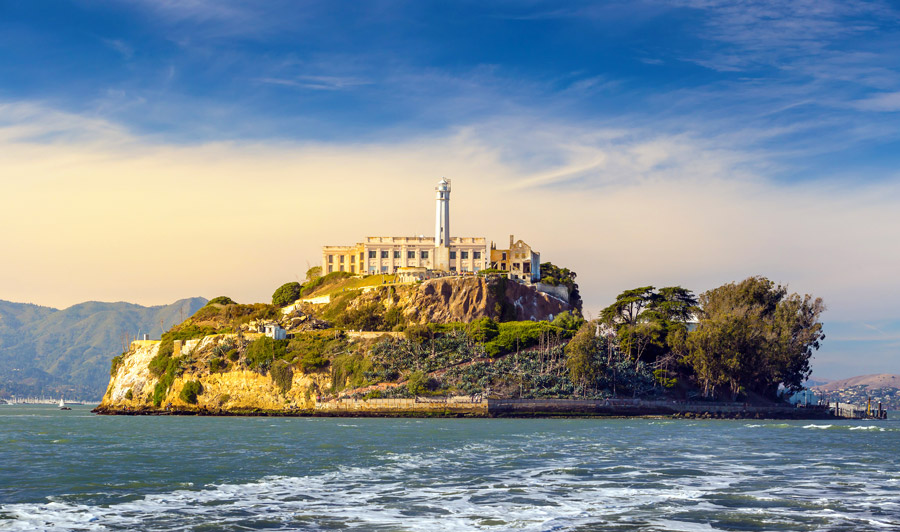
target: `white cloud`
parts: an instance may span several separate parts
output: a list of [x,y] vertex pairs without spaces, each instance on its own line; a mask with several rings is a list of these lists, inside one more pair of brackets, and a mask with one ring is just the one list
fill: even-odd
[[623,289],[646,284],[678,284],[699,291],[758,273],[827,299],[830,319],[878,319],[898,313],[891,302],[900,296],[894,277],[900,269],[900,253],[890,243],[900,241],[900,190],[895,182],[860,186],[831,183],[781,185],[752,170],[758,154],[740,152],[709,139],[624,128],[594,129],[520,117],[475,124],[440,135],[404,141],[338,144],[229,142],[182,146],[148,142],[105,122],[22,104],[0,106],[0,174],[5,193],[0,202],[0,224],[18,229],[0,236],[0,245],[8,253],[0,286],[0,297],[60,305],[86,299],[121,299],[158,303],[193,294],[212,296],[226,293],[242,300],[266,300],[274,286],[305,271],[307,262],[316,263],[320,244],[353,242],[369,234],[426,234],[430,227],[432,182],[442,175],[454,178],[454,233],[483,235],[501,242],[512,232],[533,244],[546,259],[578,270],[588,308],[595,312]]

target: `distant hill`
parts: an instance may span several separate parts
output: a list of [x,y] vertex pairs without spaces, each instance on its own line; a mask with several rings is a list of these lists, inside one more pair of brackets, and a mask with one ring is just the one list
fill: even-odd
[[873,374],[869,375],[858,376],[830,382],[814,387],[815,390],[826,392],[831,392],[854,387],[863,386],[870,389],[889,388],[896,388],[900,389],[900,375],[888,374]]
[[147,333],[156,339],[165,330],[189,317],[206,304],[207,299],[196,297],[177,301],[169,305],[147,307],[130,303],[85,302],[62,310],[30,304],[17,303],[0,300],[0,397],[12,395],[65,395],[71,398],[95,399],[101,397],[109,380],[109,366],[112,357],[122,352],[125,336],[135,337],[140,333]]

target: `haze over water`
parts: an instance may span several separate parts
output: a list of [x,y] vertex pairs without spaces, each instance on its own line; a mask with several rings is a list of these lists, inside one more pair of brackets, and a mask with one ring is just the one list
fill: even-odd
[[64,413],[50,406],[0,406],[0,530],[318,530],[341,529],[378,530],[883,530],[900,529],[900,421],[758,421],[631,419],[428,419],[133,417],[94,416],[83,406]]

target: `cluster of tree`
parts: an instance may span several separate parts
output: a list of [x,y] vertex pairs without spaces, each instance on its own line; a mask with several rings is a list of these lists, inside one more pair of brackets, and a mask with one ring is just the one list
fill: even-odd
[[787,288],[762,277],[751,277],[739,283],[729,283],[700,295],[698,327],[685,336],[683,344],[673,346],[690,366],[706,395],[713,395],[726,388],[733,398],[748,391],[769,397],[775,397],[780,385],[791,391],[799,391],[811,372],[809,360],[825,338],[819,317],[826,308],[821,299],[808,295],[788,294]]
[[818,349],[824,336],[819,318],[825,308],[822,300],[808,295],[788,294],[787,288],[762,277],[751,277],[739,283],[730,283],[703,293],[697,298],[688,290],[678,286],[657,289],[651,285],[623,291],[613,304],[602,310],[600,318],[582,328],[567,348],[568,364],[573,380],[587,384],[595,381],[611,367],[625,360],[650,366],[661,383],[672,386],[680,376],[694,381],[703,391],[703,395],[734,398],[755,394],[774,399],[780,386],[798,391],[811,372],[809,362],[813,352]]

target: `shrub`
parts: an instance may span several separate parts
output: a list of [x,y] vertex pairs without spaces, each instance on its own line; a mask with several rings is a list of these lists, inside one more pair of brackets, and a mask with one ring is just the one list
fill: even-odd
[[320,354],[312,352],[308,352],[303,354],[299,361],[299,368],[305,373],[310,373],[325,367],[329,364],[329,360]]
[[225,296],[218,296],[207,302],[207,306],[214,305],[233,305],[238,304],[229,297]]
[[209,360],[209,369],[211,373],[214,373],[224,371],[227,369],[228,365],[222,358],[214,357]]
[[277,358],[283,357],[286,353],[286,348],[288,344],[288,340],[277,340],[267,337],[261,337],[249,344],[246,353],[247,360],[251,368],[265,371],[269,368],[272,362]]
[[198,381],[187,381],[184,385],[179,395],[180,399],[190,404],[197,404],[197,396],[203,393],[203,389],[201,383]]
[[375,399],[382,398],[383,394],[381,390],[373,390],[365,394],[364,398],[367,399]]
[[407,340],[416,344],[421,344],[433,337],[432,330],[426,325],[413,324],[409,326],[403,331],[404,335]]
[[130,400],[129,401],[133,399],[133,393],[132,389],[128,389],[124,396],[126,400]]
[[230,401],[231,398],[229,394],[224,394],[219,397],[218,402],[220,406],[225,404]]
[[488,317],[483,317],[470,323],[468,327],[468,333],[469,337],[478,342],[488,342],[496,338],[499,333],[498,323]]
[[556,316],[551,323],[553,326],[574,334],[585,322],[583,318],[569,311],[564,311]]
[[227,352],[227,357],[230,361],[235,362],[239,360],[240,358],[240,354],[237,349],[232,349]]
[[339,391],[348,386],[355,388],[361,387],[369,384],[366,378],[366,374],[372,369],[372,363],[361,355],[357,354],[347,354],[336,357],[332,363],[332,391]]
[[423,371],[415,371],[409,375],[407,382],[407,389],[410,395],[421,395],[437,388],[437,381],[429,377]]
[[293,370],[290,364],[283,360],[277,360],[272,365],[269,371],[271,379],[282,393],[289,391],[292,386]]
[[279,307],[284,307],[291,304],[300,298],[302,287],[299,282],[288,282],[279,287],[272,295],[272,304]]
[[117,356],[112,359],[111,364],[110,375],[115,376],[119,367],[123,361],[127,353],[123,352],[123,353]]
[[164,371],[154,388],[152,398],[154,406],[159,407],[173,383],[176,376],[180,375],[183,371],[181,365],[182,357],[170,358],[166,359],[166,366]]
[[415,395],[419,395],[425,392],[425,386],[426,378],[423,372],[419,371],[415,371],[409,375],[407,382],[407,388],[410,394]]

